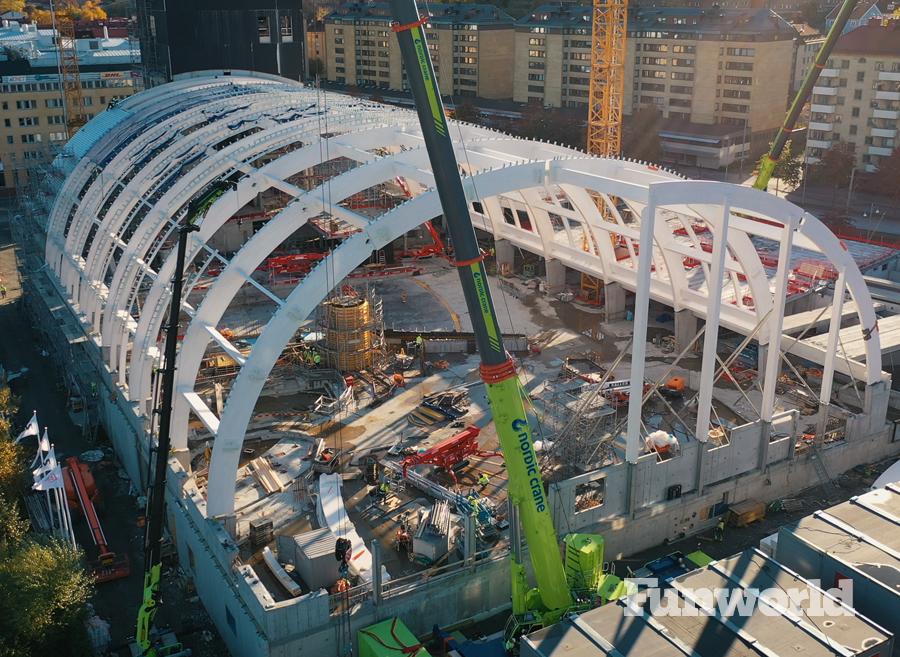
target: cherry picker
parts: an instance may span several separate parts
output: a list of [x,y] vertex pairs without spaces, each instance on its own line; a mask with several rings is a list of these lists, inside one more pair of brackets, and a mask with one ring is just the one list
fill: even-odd
[[[507,469],[512,512],[510,523],[513,549],[511,562],[513,614],[506,628],[507,649],[514,647],[518,635],[555,622],[568,612],[586,609],[606,601],[619,587],[612,577],[603,575],[603,539],[600,535],[572,534],[565,537],[566,555],[563,561],[533,440],[522,388],[513,361],[505,349],[481,253],[477,241],[450,136],[450,132],[427,44],[424,27],[429,16],[420,16],[415,0],[390,0],[394,22],[392,29],[397,34],[402,58],[415,102],[447,229],[455,248],[454,257],[481,359],[480,369]],[[529,588],[521,554],[518,530],[520,524],[523,530],[537,586]]]

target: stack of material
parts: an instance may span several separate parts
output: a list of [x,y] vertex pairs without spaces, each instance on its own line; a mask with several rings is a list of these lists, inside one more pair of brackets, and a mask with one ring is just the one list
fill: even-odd
[[450,507],[448,501],[437,501],[419,524],[413,539],[413,552],[418,556],[432,563],[444,556],[449,551],[450,535]]
[[252,547],[255,548],[268,543],[273,540],[273,521],[269,518],[263,519],[261,518],[250,521],[250,542]]
[[410,423],[419,426],[429,426],[449,420],[456,420],[462,417],[468,412],[469,397],[467,389],[456,389],[439,392],[426,396],[418,407],[409,413],[407,417]]
[[313,591],[324,588],[329,589],[338,579],[338,564],[334,556],[336,538],[329,528],[321,528],[295,535],[291,539],[291,545],[287,546],[283,553],[279,550],[283,560],[291,561],[304,583]]

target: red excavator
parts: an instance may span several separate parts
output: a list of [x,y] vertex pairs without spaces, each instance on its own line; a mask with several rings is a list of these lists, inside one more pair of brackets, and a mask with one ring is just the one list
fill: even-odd
[[87,522],[95,545],[98,551],[98,558],[89,564],[96,582],[105,582],[127,577],[130,573],[130,566],[127,555],[118,555],[110,550],[95,507],[95,502],[99,497],[99,493],[88,465],[79,461],[76,457],[69,457],[66,461],[67,465],[63,469],[65,490],[68,504],[71,508],[82,512]]

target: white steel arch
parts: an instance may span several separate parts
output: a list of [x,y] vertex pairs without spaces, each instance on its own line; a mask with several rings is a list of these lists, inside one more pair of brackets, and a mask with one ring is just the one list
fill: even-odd
[[[198,413],[216,437],[209,479],[209,515],[230,514],[240,446],[262,386],[289,339],[334,286],[375,251],[441,212],[414,113],[315,90],[286,80],[240,72],[210,72],[188,76],[127,99],[107,117],[98,116],[73,140],[69,156],[79,158],[60,191],[50,218],[46,259],[99,341],[109,351],[103,355],[129,397],[148,413],[160,333],[174,261],[161,251],[188,202],[218,180],[228,179],[234,184],[207,210],[188,252],[201,270],[215,259],[225,266],[196,308],[183,305],[190,319],[179,354],[173,447],[186,449],[189,414]],[[455,124],[456,145],[474,225],[527,250],[633,291],[638,288],[641,223],[653,220],[649,297],[702,317],[713,306],[722,325],[746,334],[777,304],[775,272],[763,265],[752,240],[781,241],[788,230],[795,246],[826,256],[841,273],[857,305],[861,327],[876,327],[874,309],[858,267],[834,235],[815,218],[782,199],[746,188],[720,183],[683,180],[656,167],[630,161],[592,158],[564,147],[512,138],[480,127]],[[255,268],[306,221],[326,213],[357,228],[283,300],[252,279]],[[236,211],[268,188],[287,194],[292,200],[230,258],[216,252],[206,243]],[[254,285],[273,302],[274,311],[246,359],[216,328],[243,284]],[[219,343],[241,366],[219,419],[192,392],[209,341]],[[367,217],[339,205],[345,198],[400,177],[422,193],[379,216]],[[708,304],[713,243],[722,229],[722,212],[729,218],[722,264],[726,279],[721,304]],[[873,330],[864,363],[835,364],[871,385],[881,381],[881,355],[877,332]],[[291,177],[338,157],[354,165],[308,191],[290,182]],[[761,343],[781,334],[774,324],[760,334]],[[595,205],[598,195],[613,221],[605,220]]]

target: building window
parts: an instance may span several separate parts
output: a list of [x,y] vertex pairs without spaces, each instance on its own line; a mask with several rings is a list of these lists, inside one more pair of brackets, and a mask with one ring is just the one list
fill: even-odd
[[293,42],[293,30],[291,16],[289,15],[283,15],[279,17],[280,29],[280,33],[282,42]]
[[858,131],[858,127],[855,125],[850,125],[849,128],[849,134],[852,135],[856,135]]
[[39,125],[39,117],[19,117],[18,122],[20,127],[24,127],[35,126]]
[[865,77],[865,71],[860,71],[858,72],[857,73],[857,81],[861,82],[864,81]]
[[539,93],[543,93],[544,89],[544,87],[540,85],[528,85],[527,90],[530,92]]
[[258,14],[257,19],[257,26],[259,41],[262,43],[271,43],[271,33],[269,17],[265,14]]
[[545,55],[543,50],[539,50],[533,49],[528,51],[528,56],[530,57],[543,58]]
[[753,64],[749,62],[732,62],[728,61],[730,62],[726,62],[725,69],[728,70],[753,71]]
[[862,91],[861,89],[858,89],[854,90],[854,99],[857,100],[861,100],[862,98]]
[[529,38],[529,45],[532,46],[544,46],[545,44],[545,38],[541,38],[533,37],[534,38]]
[[859,117],[860,115],[860,108],[856,107],[852,107],[851,113],[852,117]]
[[755,57],[755,48],[727,48],[727,53],[729,56],[748,57]]

